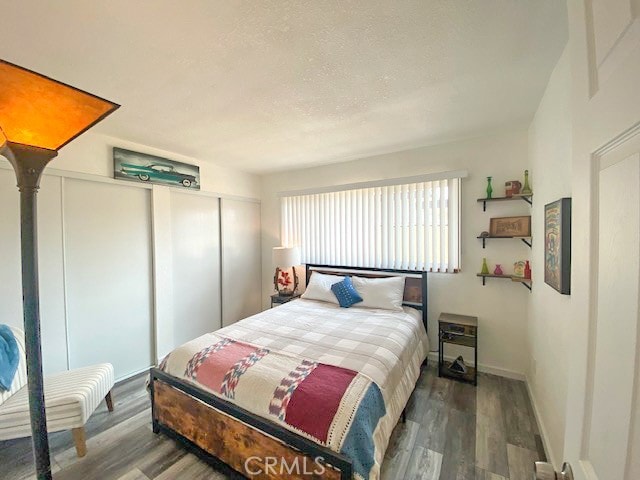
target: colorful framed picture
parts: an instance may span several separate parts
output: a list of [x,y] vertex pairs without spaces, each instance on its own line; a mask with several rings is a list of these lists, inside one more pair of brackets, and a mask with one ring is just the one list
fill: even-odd
[[527,237],[531,236],[531,216],[517,216],[513,217],[505,217],[491,218],[490,221],[490,230],[489,228],[490,237]]
[[545,205],[545,282],[562,294],[570,295],[571,287],[571,198],[564,198]]
[[113,147],[114,169],[114,178],[136,182],[160,184],[170,186],[176,186],[189,189],[200,190],[200,172],[198,166],[183,163],[156,156],[136,152],[120,148]]

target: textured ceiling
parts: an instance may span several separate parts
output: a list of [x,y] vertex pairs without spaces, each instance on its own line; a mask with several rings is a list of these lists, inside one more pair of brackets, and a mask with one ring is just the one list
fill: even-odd
[[0,58],[14,62],[123,104],[122,108],[95,129],[104,133],[151,146],[260,173],[287,168],[335,162],[455,139],[529,120],[534,113],[552,69],[566,41],[566,8],[563,0],[361,0],[261,1],[201,0],[19,1],[1,0]]

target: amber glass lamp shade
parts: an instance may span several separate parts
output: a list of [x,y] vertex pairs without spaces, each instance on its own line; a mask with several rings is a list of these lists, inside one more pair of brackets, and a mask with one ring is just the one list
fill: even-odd
[[9,142],[56,151],[111,113],[117,109],[119,105],[0,59],[0,142]]

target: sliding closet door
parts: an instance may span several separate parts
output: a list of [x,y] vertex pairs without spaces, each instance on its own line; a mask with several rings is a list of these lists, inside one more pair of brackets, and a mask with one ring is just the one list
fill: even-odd
[[219,329],[221,325],[220,246],[220,211],[218,198],[171,191],[171,228],[173,288],[173,328],[175,345],[179,345],[204,334]]
[[[67,370],[67,356],[63,272],[61,182],[60,177],[44,176],[41,182],[41,189],[38,195],[38,204],[40,296],[43,363],[44,372],[49,374]],[[13,170],[0,169],[0,322],[23,329],[21,278],[20,228],[19,195]]]
[[12,170],[0,170],[0,253],[1,257],[0,268],[0,323],[23,328],[22,309],[20,236],[19,194],[16,184],[15,176]]
[[40,298],[43,368],[46,375],[68,370],[68,363],[64,272],[63,230],[62,223],[63,214],[62,209],[62,178],[53,176],[44,176],[41,181],[41,188],[38,194],[38,251]]
[[223,327],[257,313],[261,310],[261,269],[260,204],[255,202],[226,199],[221,199],[222,215],[222,257]]
[[143,370],[152,364],[152,274],[151,253],[150,190],[114,184],[65,179],[64,200],[69,343],[71,368],[75,368],[108,361],[114,365],[117,379]]

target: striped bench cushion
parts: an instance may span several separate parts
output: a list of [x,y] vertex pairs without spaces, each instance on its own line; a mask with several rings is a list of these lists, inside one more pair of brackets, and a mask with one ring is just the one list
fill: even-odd
[[[82,427],[97,407],[114,385],[114,371],[111,364],[100,364],[45,377],[45,401],[47,412],[47,424],[50,432],[65,430]],[[7,399],[0,407],[0,440],[31,436],[27,386],[24,386],[16,393]]]

